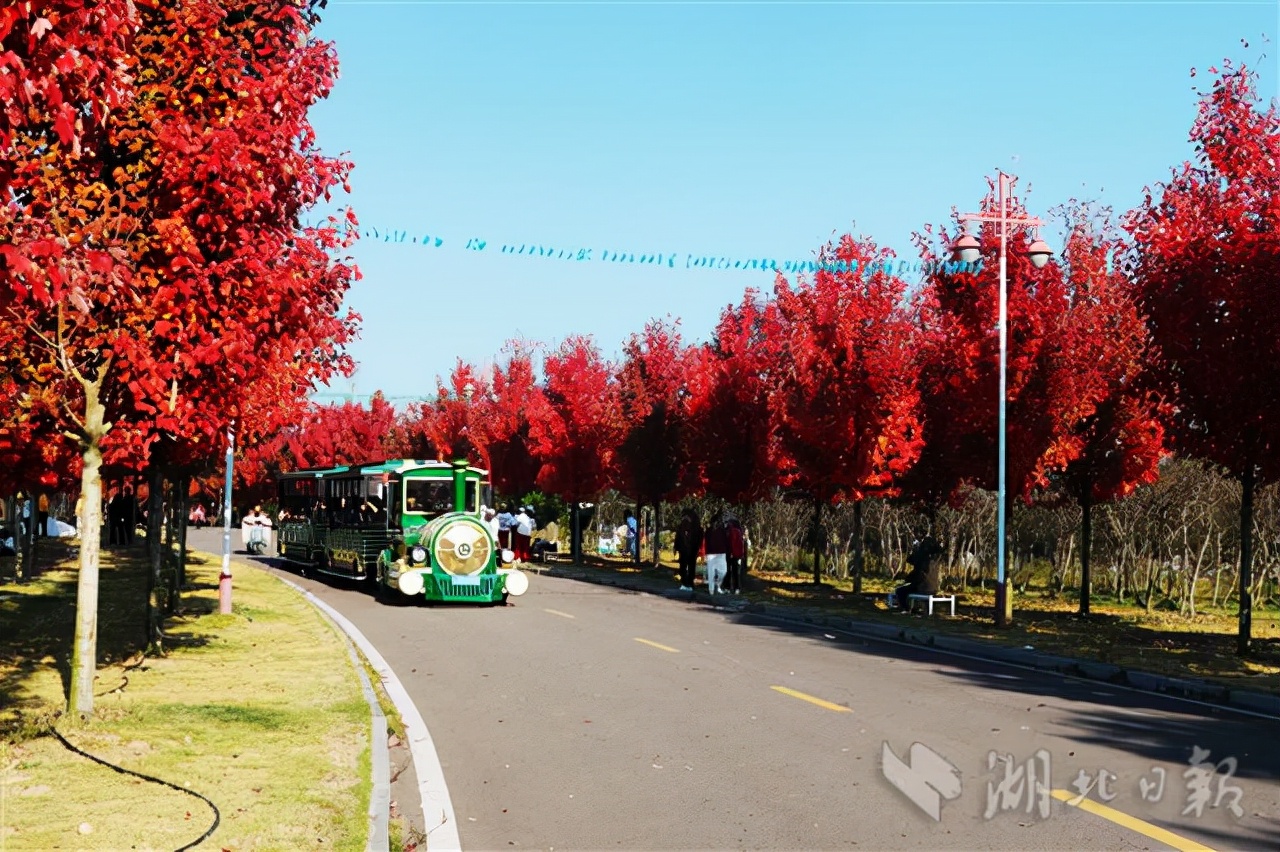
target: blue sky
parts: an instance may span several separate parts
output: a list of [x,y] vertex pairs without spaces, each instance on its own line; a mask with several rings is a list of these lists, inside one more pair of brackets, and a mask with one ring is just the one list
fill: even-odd
[[[399,404],[430,394],[459,357],[479,365],[494,359],[508,339],[519,337],[554,346],[571,333],[591,333],[610,357],[652,317],[678,316],[687,339],[706,340],[722,309],[749,287],[770,288],[770,272],[685,269],[685,255],[804,259],[835,233],[861,233],[913,260],[912,232],[959,209],[975,210],[996,167],[1017,174],[1029,208],[1040,216],[1071,197],[1092,198],[1124,211],[1192,153],[1186,139],[1197,107],[1192,87],[1226,56],[1257,68],[1264,99],[1276,96],[1280,5],[1273,2],[1023,3],[512,3],[331,0],[318,35],[336,43],[342,70],[335,92],[312,112],[323,150],[355,160],[350,202],[364,227],[443,239],[440,247],[362,239],[353,251],[363,274],[347,301],[363,318],[362,338],[348,349],[361,365],[355,376],[321,391],[365,398],[379,388]],[[593,250],[590,263],[500,254],[503,242]],[[676,267],[601,262],[600,251],[677,254]],[[464,248],[473,237],[487,242],[484,252]]]

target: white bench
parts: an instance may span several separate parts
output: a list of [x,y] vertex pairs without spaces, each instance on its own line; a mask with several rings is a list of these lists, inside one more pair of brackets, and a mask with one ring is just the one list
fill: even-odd
[[955,595],[939,595],[917,594],[908,594],[910,605],[914,606],[915,603],[926,603],[928,614],[932,616],[935,603],[949,603],[951,616],[955,617]]

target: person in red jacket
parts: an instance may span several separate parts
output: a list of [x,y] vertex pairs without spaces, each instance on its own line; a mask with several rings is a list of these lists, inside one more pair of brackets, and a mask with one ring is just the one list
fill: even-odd
[[730,516],[726,523],[727,542],[728,546],[727,557],[727,573],[725,583],[725,588],[729,593],[740,594],[742,590],[742,576],[745,570],[745,534],[740,521],[735,516]]
[[728,533],[724,519],[724,513],[721,509],[715,515],[705,534],[705,548],[707,584],[709,593],[714,595],[723,590],[721,587],[727,572],[727,555],[729,551]]
[[675,547],[679,562],[681,591],[693,591],[696,564],[703,539],[703,531],[695,511],[691,508],[685,508],[676,534]]

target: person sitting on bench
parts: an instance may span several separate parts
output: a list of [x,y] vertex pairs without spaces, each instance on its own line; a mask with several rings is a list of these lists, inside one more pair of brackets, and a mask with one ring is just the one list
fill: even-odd
[[936,595],[940,588],[940,563],[937,558],[943,552],[937,541],[929,534],[917,542],[906,562],[912,567],[906,578],[906,584],[895,589],[894,594],[898,609],[905,612],[910,610],[910,595]]
[[534,558],[545,562],[548,553],[558,553],[558,540],[559,532],[558,525],[555,521],[551,521],[538,534],[538,538],[533,542],[532,549]]

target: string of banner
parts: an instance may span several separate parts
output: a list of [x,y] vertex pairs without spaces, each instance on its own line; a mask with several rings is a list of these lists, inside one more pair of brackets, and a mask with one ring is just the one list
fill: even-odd
[[[937,271],[953,274],[959,272],[975,272],[981,267],[982,259],[972,263],[953,261],[888,260],[864,264],[843,261],[795,260],[780,261],[766,257],[744,259],[705,254],[655,253],[556,247],[537,243],[494,243],[478,238],[471,238],[462,246],[465,251],[555,260],[577,263],[622,263],[677,269],[705,269],[796,273],[824,271],[835,272],[861,272],[868,275],[881,271],[900,276],[913,273],[928,274]],[[364,238],[387,243],[401,243],[437,249],[445,245],[444,238],[427,234],[418,235],[402,229],[386,230],[371,227],[360,230]]]

